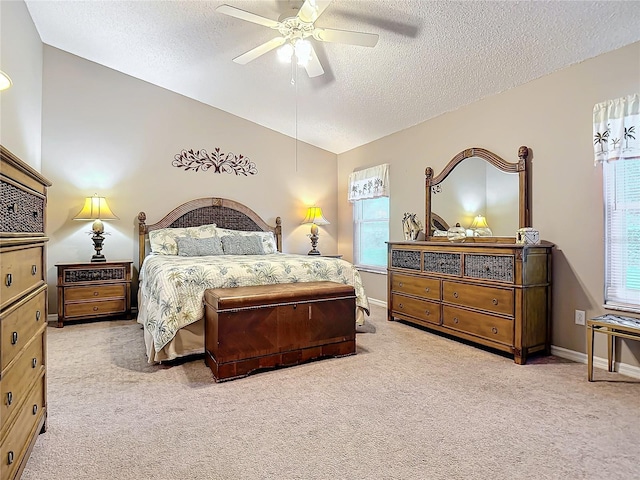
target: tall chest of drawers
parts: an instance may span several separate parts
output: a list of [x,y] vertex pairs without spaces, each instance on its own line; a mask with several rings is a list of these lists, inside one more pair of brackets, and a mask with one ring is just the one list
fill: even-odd
[[520,245],[509,243],[389,242],[388,247],[388,320],[402,320],[509,353],[517,364],[525,364],[529,354],[541,351],[549,353],[550,345],[551,283],[551,254],[553,245],[547,242],[536,245]]
[[45,246],[48,239],[45,234],[46,193],[50,182],[4,147],[0,146],[1,165],[0,174],[0,270],[1,277],[0,294],[0,384],[1,395],[0,414],[0,479],[11,480],[20,478],[38,434],[46,429],[46,352],[47,298]]

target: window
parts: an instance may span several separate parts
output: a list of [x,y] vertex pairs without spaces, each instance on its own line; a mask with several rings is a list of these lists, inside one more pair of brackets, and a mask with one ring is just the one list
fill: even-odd
[[604,301],[606,308],[625,310],[640,313],[640,135],[640,95],[633,95],[597,104],[594,108],[594,152],[596,164],[602,163],[603,169],[605,220],[605,270]]
[[350,173],[348,191],[349,201],[353,203],[354,263],[357,266],[374,270],[385,271],[387,263],[387,242],[389,238],[389,164],[384,164]]
[[605,231],[605,305],[633,309],[640,309],[640,159],[628,159],[623,161],[614,161],[604,163]]
[[362,199],[354,202],[354,263],[358,266],[375,269],[386,269],[387,263],[387,242],[389,238],[389,197],[379,197],[372,199]]

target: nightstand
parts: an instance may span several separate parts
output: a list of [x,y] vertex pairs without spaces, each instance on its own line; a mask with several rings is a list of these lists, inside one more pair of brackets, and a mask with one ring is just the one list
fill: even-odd
[[57,264],[58,276],[57,288],[58,292],[58,327],[62,329],[65,321],[81,320],[117,316],[131,317],[131,295],[130,290],[132,261],[109,261],[107,262],[93,262],[65,263]]

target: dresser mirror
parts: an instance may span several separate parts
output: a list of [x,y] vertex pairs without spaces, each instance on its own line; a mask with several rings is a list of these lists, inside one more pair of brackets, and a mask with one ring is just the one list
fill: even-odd
[[[530,220],[527,171],[528,148],[523,146],[518,149],[518,162],[512,163],[485,149],[479,148],[469,148],[457,154],[446,166],[440,174],[434,177],[433,169],[428,166],[425,172],[426,178],[426,191],[425,226],[429,226],[428,240],[442,241],[446,234],[441,229],[443,225],[454,226],[458,224],[466,230],[468,235],[467,241],[499,241],[507,237],[514,239],[517,229],[530,226]],[[484,216],[487,228],[476,230],[483,235],[473,234],[475,226],[483,227],[482,218],[479,225],[473,225],[478,215]]]

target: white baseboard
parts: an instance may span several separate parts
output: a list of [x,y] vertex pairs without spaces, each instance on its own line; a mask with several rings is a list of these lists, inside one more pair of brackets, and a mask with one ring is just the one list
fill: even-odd
[[[586,354],[551,345],[551,352],[553,355],[587,365],[587,356]],[[627,376],[640,379],[640,367],[630,365],[618,362],[614,362],[614,371]],[[608,359],[594,356],[593,363],[594,367],[606,370],[608,369]]]
[[380,306],[386,308],[387,306],[387,305],[386,301],[375,299],[368,297],[369,303]]

